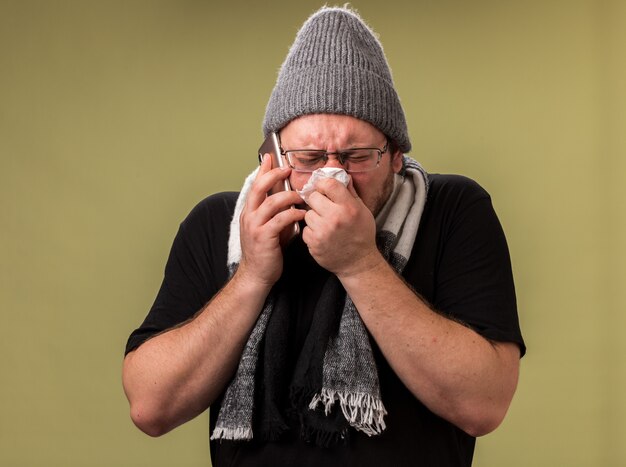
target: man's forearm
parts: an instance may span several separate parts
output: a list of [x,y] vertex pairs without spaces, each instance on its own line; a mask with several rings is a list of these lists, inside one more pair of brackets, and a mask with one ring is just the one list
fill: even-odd
[[123,372],[123,382],[125,391],[130,403],[131,417],[136,425],[149,435],[158,436],[193,418],[205,410],[222,391],[234,372],[243,348],[260,311],[269,290],[236,274],[219,293],[191,320],[182,325],[151,338],[125,357]]
[[391,366],[410,391],[435,413],[453,423],[471,435],[479,436],[495,429],[505,415],[516,387],[519,361],[519,350],[515,344],[507,343],[493,344],[472,330],[431,310],[403,281],[383,259],[374,267],[349,277],[339,277],[355,304],[364,322]]

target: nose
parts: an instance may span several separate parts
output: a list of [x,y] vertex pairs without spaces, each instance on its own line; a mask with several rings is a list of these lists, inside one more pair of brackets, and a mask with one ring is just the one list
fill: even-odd
[[325,167],[338,168],[343,168],[343,166],[336,155],[334,154],[328,154],[327,157],[328,158],[326,162]]

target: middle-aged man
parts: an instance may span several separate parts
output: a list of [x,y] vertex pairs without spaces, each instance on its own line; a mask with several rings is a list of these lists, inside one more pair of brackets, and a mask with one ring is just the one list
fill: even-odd
[[[343,8],[322,8],[306,21],[287,55],[267,107],[263,128],[266,136],[277,131],[286,168],[272,168],[270,157],[265,156],[259,168],[247,178],[240,193],[214,194],[198,204],[181,224],[168,260],[163,284],[144,323],[129,336],[123,379],[134,423],[146,433],[158,437],[210,408],[211,453],[214,466],[466,466],[472,463],[475,438],[496,429],[505,415],[517,386],[519,358],[526,351],[519,327],[512,274],[506,240],[487,193],[471,180],[458,176],[428,174],[406,154],[411,147],[404,116],[381,45],[356,12]],[[301,234],[287,243],[280,234],[299,222]],[[288,179],[294,190],[267,195],[274,186]]]

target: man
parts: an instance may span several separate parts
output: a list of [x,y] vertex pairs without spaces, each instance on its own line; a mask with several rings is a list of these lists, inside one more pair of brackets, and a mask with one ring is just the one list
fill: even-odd
[[[487,193],[471,180],[456,176],[430,175],[404,154],[411,149],[405,119],[381,45],[356,13],[345,8],[322,8],[304,23],[282,67],[266,111],[264,133],[278,132],[287,168],[273,168],[267,154],[257,171],[248,177],[241,192],[216,194],[201,202],[182,223],[167,264],[163,284],[146,321],[129,338],[123,378],[134,424],[153,437],[163,434],[210,408],[211,452],[214,465],[356,465],[471,465],[476,436],[488,433],[501,424],[517,385],[519,360],[525,349],[518,322],[507,244]],[[325,174],[320,168],[343,168],[350,176],[347,185]],[[281,244],[281,232],[300,222],[301,236]],[[287,178],[294,189],[267,196],[271,188]],[[298,194],[313,177],[322,173],[304,197]]]

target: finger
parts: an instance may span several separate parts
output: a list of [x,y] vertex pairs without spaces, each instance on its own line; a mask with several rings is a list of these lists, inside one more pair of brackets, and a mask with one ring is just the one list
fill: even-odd
[[292,224],[300,221],[304,219],[306,212],[305,210],[293,208],[289,208],[280,212],[274,216],[267,222],[268,234],[271,236],[279,236],[284,229]]
[[253,183],[247,198],[247,203],[252,209],[256,209],[262,203],[273,186],[289,177],[291,170],[289,167],[271,169],[271,159],[267,154],[264,158],[258,173]]
[[313,210],[308,210],[305,215],[304,218],[306,224],[311,230],[315,230],[319,226],[322,221],[320,214]]
[[255,179],[257,179],[262,175],[268,172],[272,169],[271,154],[267,153],[262,156],[262,158],[261,163],[259,169],[259,170]]
[[319,191],[313,191],[308,195],[306,203],[311,209],[316,211],[319,213],[324,212],[332,208],[334,203],[327,197]]
[[280,212],[300,203],[302,201],[299,195],[293,191],[286,191],[282,192],[279,192],[265,198],[255,211],[255,215],[258,216],[258,223],[266,223]]
[[301,234],[303,242],[308,246],[312,245],[313,239],[313,235],[312,230],[308,225],[303,228],[302,233],[303,234]]
[[260,178],[266,174],[271,170],[271,159],[269,154],[263,154],[260,165],[258,169],[252,185],[246,199],[246,208],[250,208],[255,209],[262,201],[264,197],[254,192],[254,184],[259,182]]
[[342,203],[350,201],[354,199],[354,194],[350,193],[349,189],[345,187],[342,183],[334,179],[322,179],[316,185],[316,190],[327,197],[327,198],[336,203]]
[[264,240],[279,237],[281,231],[291,224],[298,222],[304,219],[307,210],[292,208],[287,208],[273,216],[264,219],[259,215],[258,211],[246,212],[242,212],[240,220],[242,231],[250,233],[256,232],[253,237],[257,243]]

